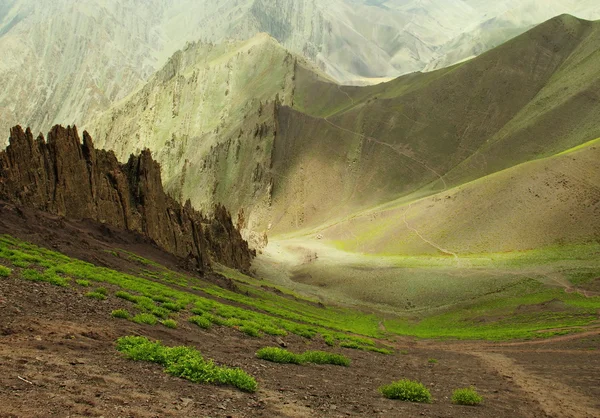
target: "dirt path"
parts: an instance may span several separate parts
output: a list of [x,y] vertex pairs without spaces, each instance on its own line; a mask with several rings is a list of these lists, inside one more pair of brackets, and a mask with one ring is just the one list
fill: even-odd
[[510,379],[527,393],[531,400],[537,402],[548,416],[555,417],[584,418],[593,418],[598,416],[599,412],[592,404],[590,399],[555,379],[551,380],[534,374],[526,370],[508,357],[499,353],[481,352],[473,353],[485,362],[491,368],[506,379]]

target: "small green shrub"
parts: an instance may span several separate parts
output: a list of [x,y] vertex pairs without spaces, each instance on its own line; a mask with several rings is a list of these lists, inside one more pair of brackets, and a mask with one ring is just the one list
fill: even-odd
[[258,350],[256,354],[257,358],[277,363],[288,364],[302,364],[303,360],[302,356],[288,351],[284,349],[277,347],[266,347]]
[[172,302],[165,302],[167,303],[163,303],[161,307],[168,310],[173,312],[177,312],[181,311],[184,307],[176,303]]
[[0,266],[0,277],[8,277],[10,276],[12,272],[11,269],[8,268],[1,265]]
[[240,327],[240,331],[252,337],[260,337],[260,335],[261,335],[259,330],[255,325],[251,324],[245,324]]
[[220,384],[233,386],[248,392],[255,392],[258,386],[256,380],[244,370],[218,366],[214,364],[212,360],[205,360],[199,351],[191,347],[182,346],[176,347],[165,347],[159,342],[152,342],[144,337],[129,336],[117,339],[117,349],[125,354],[128,358],[139,361],[147,361],[164,365],[166,373],[198,383]]
[[210,328],[212,324],[210,320],[205,316],[193,316],[189,318],[188,317],[188,321],[195,324],[201,328],[205,329],[209,329]]
[[99,300],[104,300],[106,299],[106,295],[102,293],[99,293],[95,291],[91,292],[89,292],[85,294],[86,297]]
[[177,323],[175,320],[169,319],[165,319],[167,320],[163,320],[161,323],[168,328],[175,329],[177,328]]
[[350,360],[346,357],[342,355],[320,351],[308,351],[302,354],[302,358],[304,362],[318,364],[329,364],[343,366],[348,367],[350,364]]
[[324,334],[326,335],[322,335],[324,341],[328,346],[332,346],[332,347],[336,345],[336,342],[334,337],[330,335]]
[[470,388],[466,388],[456,389],[453,393],[452,398],[452,403],[462,405],[474,406],[478,405],[483,401],[483,397],[479,395],[473,387],[468,387]]
[[386,385],[380,387],[379,390],[386,398],[412,402],[427,403],[431,402],[431,394],[427,388],[421,383],[414,381],[405,379]]
[[433,364],[439,363],[438,362],[438,360],[433,358],[429,358],[431,359],[428,359],[428,363]]
[[306,363],[321,364],[327,364],[343,366],[350,366],[350,360],[342,355],[320,351],[307,351],[301,354],[296,354],[284,349],[277,347],[266,347],[259,350],[256,355],[259,359],[286,364],[302,364]]
[[90,286],[90,282],[87,280],[82,279],[78,279],[77,281],[76,279],[76,284],[77,284],[83,287],[88,287]]
[[98,287],[100,288],[95,289],[95,292],[103,295],[106,296],[108,295],[108,293],[107,289],[103,287]]
[[158,320],[154,315],[147,313],[141,313],[135,316],[134,316],[132,320],[137,323],[140,324],[154,325],[157,324]]
[[340,343],[340,347],[354,349],[359,349],[361,348],[359,344],[355,342],[351,341],[343,341]]
[[113,310],[111,314],[112,317],[116,318],[125,319],[129,319],[130,317],[130,315],[128,311],[123,309],[119,309],[117,310]]
[[274,336],[287,336],[287,332],[284,330],[273,326],[265,325],[261,325],[260,327],[260,331],[264,332],[266,334]]
[[137,296],[136,296],[124,291],[117,291],[115,294],[115,296],[129,301],[134,303],[137,302]]
[[25,279],[30,281],[39,282],[46,282],[55,285],[64,287],[68,287],[68,279],[59,276],[53,271],[48,271],[44,273],[40,273],[39,271],[32,269],[26,269],[21,272],[21,276]]

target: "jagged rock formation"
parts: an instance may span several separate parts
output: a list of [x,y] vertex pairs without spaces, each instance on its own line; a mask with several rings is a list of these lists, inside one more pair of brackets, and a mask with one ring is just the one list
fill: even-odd
[[49,132],[47,143],[41,134],[35,141],[29,128],[25,132],[18,126],[11,129],[10,144],[5,151],[0,153],[0,199],[74,219],[91,219],[120,228],[140,233],[155,241],[158,246],[180,257],[194,260],[201,271],[209,271],[212,260],[234,268],[247,270],[254,253],[235,228],[230,216],[222,205],[216,206],[214,217],[209,220],[191,206],[189,201],[183,206],[167,195],[163,190],[160,167],[147,149],[137,156],[131,155],[127,164],[120,164],[113,152],[95,149],[92,139],[88,133],[84,131],[82,144],[76,128],[56,126]]

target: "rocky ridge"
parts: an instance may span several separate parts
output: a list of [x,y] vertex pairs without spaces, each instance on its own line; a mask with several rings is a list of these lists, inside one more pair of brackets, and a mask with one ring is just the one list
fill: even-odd
[[41,134],[36,140],[28,128],[25,132],[19,125],[10,131],[10,144],[5,151],[0,152],[0,199],[73,219],[90,219],[119,228],[139,233],[151,239],[161,248],[175,255],[192,261],[200,272],[210,271],[212,261],[247,271],[254,253],[235,227],[225,207],[216,204],[213,217],[209,219],[194,209],[188,200],[183,206],[165,193],[162,184],[160,166],[153,158],[149,150],[143,150],[139,156],[131,155],[126,164],[121,164],[112,151],[96,150],[90,135],[84,131],[82,143],[75,127],[54,126],[48,134],[47,142]]

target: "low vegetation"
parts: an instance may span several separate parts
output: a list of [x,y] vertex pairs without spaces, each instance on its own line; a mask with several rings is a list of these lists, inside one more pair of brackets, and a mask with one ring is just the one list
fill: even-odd
[[83,287],[89,287],[91,285],[89,281],[88,280],[78,279],[77,281],[76,279],[76,284],[77,284]]
[[296,354],[284,349],[277,347],[266,347],[259,350],[255,355],[260,359],[283,364],[303,364],[307,363],[320,364],[327,364],[343,366],[350,366],[350,360],[346,357],[342,355],[320,351],[307,351],[301,354]]
[[111,314],[111,316],[115,318],[126,319],[130,319],[131,316],[130,315],[128,311],[124,309],[119,309],[117,310],[113,310]]
[[453,392],[452,398],[452,403],[460,405],[476,406],[482,403],[483,397],[479,395],[473,387],[457,389]]
[[104,300],[107,298],[106,294],[101,292],[96,291],[92,291],[85,294],[86,297],[99,300]]
[[211,360],[206,360],[195,348],[187,346],[169,347],[162,345],[159,341],[153,342],[144,337],[128,336],[117,339],[117,350],[124,353],[126,357],[133,360],[157,363],[165,367],[165,372],[197,383],[229,385],[248,392],[255,392],[258,386],[256,380],[250,375],[241,369],[218,366]]
[[410,402],[426,403],[430,403],[432,399],[431,393],[422,383],[406,379],[404,379],[392,383],[388,385],[380,386],[379,391],[387,398]]
[[131,321],[138,323],[138,324],[155,325],[157,324],[158,320],[154,315],[146,313],[140,313],[133,317]]
[[11,274],[11,269],[8,268],[1,265],[0,266],[0,277],[9,277]]
[[175,329],[177,328],[177,323],[175,320],[171,319],[168,319],[161,321],[162,325],[163,325],[168,328]]

